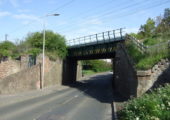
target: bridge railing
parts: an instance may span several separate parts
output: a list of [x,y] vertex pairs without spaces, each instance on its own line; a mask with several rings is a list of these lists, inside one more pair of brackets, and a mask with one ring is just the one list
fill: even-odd
[[104,32],[91,35],[77,38],[67,41],[67,44],[69,47],[76,46],[95,44],[105,43],[113,41],[118,41],[123,40],[123,39],[125,36],[125,32],[123,28],[121,28],[116,30],[106,31]]

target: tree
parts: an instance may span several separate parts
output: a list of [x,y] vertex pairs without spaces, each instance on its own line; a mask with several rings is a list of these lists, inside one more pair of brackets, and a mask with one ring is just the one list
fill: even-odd
[[162,34],[163,36],[167,36],[169,34],[170,36],[170,9],[168,8],[167,7],[164,11],[164,16],[160,24],[157,26],[156,31],[158,34]]
[[164,11],[164,19],[168,19],[166,18],[170,17],[170,8],[166,8]]
[[[51,56],[49,57],[54,57],[56,58],[58,56],[62,58],[64,58],[66,56],[67,52],[65,41],[65,38],[62,36],[53,32],[48,30],[47,32],[46,30],[46,40],[45,47],[47,55]],[[36,33],[32,33],[28,34],[28,35],[25,42],[32,48],[30,49],[34,49],[35,50],[30,50],[28,51],[32,51],[35,53],[33,54],[38,54],[42,51],[43,41],[43,33],[41,32],[34,32]]]
[[0,58],[5,57],[6,57],[13,56],[11,57],[15,56],[15,53],[14,52],[16,48],[16,45],[13,43],[9,41],[4,41],[0,43]]
[[155,31],[155,27],[156,29],[155,25],[155,21],[153,19],[149,18],[146,23],[147,24],[141,25],[141,26],[139,30],[139,35],[143,38],[147,37],[151,37],[151,36]]

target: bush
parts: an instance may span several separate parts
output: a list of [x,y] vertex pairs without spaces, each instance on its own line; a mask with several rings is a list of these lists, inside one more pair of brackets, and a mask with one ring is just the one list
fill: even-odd
[[170,85],[166,85],[165,87],[161,87],[155,90],[148,94],[144,94],[144,95],[140,97],[135,99],[135,98],[129,101],[122,110],[118,112],[118,114],[120,118],[120,120],[170,120],[170,96],[169,98],[170,92]]

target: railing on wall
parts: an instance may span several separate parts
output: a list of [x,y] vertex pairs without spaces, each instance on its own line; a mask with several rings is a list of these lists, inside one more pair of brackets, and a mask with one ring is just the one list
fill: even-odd
[[87,36],[77,38],[67,41],[67,45],[70,47],[80,46],[84,46],[92,44],[97,44],[106,43],[114,41],[117,41],[124,40],[125,35],[125,31],[122,31],[125,29],[121,28],[120,29],[108,31],[100,33]]
[[161,43],[154,45],[150,46],[146,46],[142,43],[138,41],[135,37],[128,35],[127,36],[128,40],[129,39],[137,46],[138,50],[142,52],[143,53],[153,54],[158,53],[161,51],[165,51],[170,48],[170,40],[166,42]]

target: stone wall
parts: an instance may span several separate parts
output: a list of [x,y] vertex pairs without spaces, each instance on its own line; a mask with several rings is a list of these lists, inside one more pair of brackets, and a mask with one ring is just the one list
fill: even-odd
[[0,65],[0,79],[2,79],[12,74],[19,72],[21,69],[20,65],[20,61],[14,60],[6,60],[8,61],[1,62]]
[[137,93],[137,85],[138,85],[136,73],[130,58],[128,55],[128,54],[123,44],[118,44],[118,48],[117,48],[115,57],[113,61],[114,61],[114,76],[113,87],[114,89],[117,93],[118,94],[124,98],[127,99],[131,97],[135,97]]
[[164,85],[164,83],[170,83],[170,66],[169,68],[170,63],[168,59],[163,60],[162,58],[162,60],[152,67],[153,68],[145,71],[137,71],[138,81],[138,96],[139,96],[148,91],[149,89],[158,87],[160,85]]
[[[38,89],[42,86],[42,65],[41,63],[37,63],[39,64],[33,66],[29,68],[25,68],[19,72],[16,73],[8,76],[2,79],[0,79],[0,94],[11,94],[26,91]],[[49,60],[48,56],[47,58],[46,56],[45,63],[45,71],[44,86],[42,87],[47,87],[58,84],[61,84],[62,78],[62,60],[58,60],[54,62]]]
[[0,94],[10,94],[26,91],[35,89],[39,89],[40,87],[41,75],[40,70],[41,72],[41,67],[39,63],[38,65],[36,65],[28,69],[23,70],[17,73],[11,75],[0,80]]
[[44,83],[44,87],[46,87],[58,84],[61,85],[62,81],[62,77],[63,67],[63,61],[59,59],[57,59],[56,62],[50,62],[49,61],[50,65],[45,64],[50,67],[47,67],[49,68],[44,71],[46,71],[45,76]]
[[[25,91],[40,89],[42,82],[41,77],[42,79],[42,56],[38,56],[37,59],[37,65],[30,67],[29,68],[23,67],[23,69],[18,72],[17,72],[1,79],[0,80],[0,94],[12,94]],[[50,61],[48,57],[45,57],[45,74],[44,83],[44,87],[47,87],[55,85],[61,85],[63,81],[63,61],[64,60],[58,59],[55,61]],[[80,63],[78,63],[77,68],[78,69],[77,74],[77,79],[79,79],[82,75],[82,71]],[[23,65],[24,66],[26,66],[25,61]],[[18,66],[19,64],[21,62],[18,62]],[[10,66],[12,62],[10,62]],[[15,64],[12,65],[15,66]],[[69,67],[68,69],[70,69]]]

